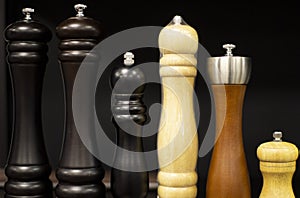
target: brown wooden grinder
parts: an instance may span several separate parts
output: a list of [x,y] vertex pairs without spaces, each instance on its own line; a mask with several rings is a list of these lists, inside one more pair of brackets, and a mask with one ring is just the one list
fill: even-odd
[[223,46],[223,47],[227,49],[227,55],[220,57],[214,57],[208,58],[208,71],[210,78],[214,97],[216,118],[216,139],[210,165],[206,190],[206,197],[209,198],[233,198],[237,197],[242,198],[251,198],[250,187],[250,182],[247,167],[243,144],[242,131],[242,112],[244,96],[246,88],[246,84],[248,83],[251,71],[251,67],[250,58],[237,56],[233,56],[231,50],[236,47],[232,44],[228,44]]
[[11,74],[13,86],[13,94],[14,116],[12,142],[5,172],[8,179],[5,185],[5,197],[10,198],[15,198],[19,197],[26,198],[41,198],[52,197],[52,184],[49,178],[51,170],[48,160],[44,143],[41,110],[43,79],[46,66],[48,60],[47,53],[48,49],[47,42],[49,42],[52,36],[50,29],[44,25],[32,19],[31,14],[35,10],[31,8],[24,8],[23,11],[25,18],[9,25],[6,29],[5,36],[7,43],[8,56],[7,58]]
[[[93,119],[88,116],[92,109],[84,108],[82,104],[74,102],[74,97],[76,77],[85,58],[91,56],[84,63],[94,71],[97,71],[99,55],[91,51],[102,39],[102,25],[97,21],[84,15],[84,9],[88,6],[81,4],[76,4],[74,7],[77,12],[76,17],[71,17],[65,20],[58,25],[56,31],[57,35],[60,40],[59,47],[60,51],[59,56],[59,60],[64,81],[65,101],[66,108],[65,119],[65,131],[64,142],[60,162],[56,172],[56,176],[58,180],[58,184],[55,190],[56,196],[60,198],[78,197],[83,198],[92,198],[105,197],[106,190],[102,180],[105,172],[99,160],[94,157],[87,148],[80,137],[74,116],[73,106],[80,107],[82,115],[87,115],[80,121],[85,125],[85,129],[84,133],[89,134],[95,130],[95,124]],[[92,134],[88,138],[93,139]]]
[[293,192],[292,185],[292,178],[294,173],[296,169],[296,161],[298,157],[298,149],[295,145],[281,140],[282,136],[282,132],[277,132],[277,131],[273,133],[274,141],[264,143],[259,146],[257,150],[257,155],[260,161],[260,169],[262,173],[264,181],[262,190],[259,198],[294,198],[295,196]]
[[193,92],[194,82],[197,72],[196,65],[197,61],[194,55],[197,51],[198,47],[198,36],[196,31],[191,27],[185,24],[180,16],[175,16],[172,22],[161,31],[159,37],[159,45],[162,56],[160,60],[160,75],[162,79],[162,90],[163,92],[162,111],[158,136],[158,156],[160,168],[158,175],[158,180],[159,184],[158,191],[159,198],[171,197],[192,198],[197,196],[197,174],[195,170],[198,155],[198,140],[193,105]]

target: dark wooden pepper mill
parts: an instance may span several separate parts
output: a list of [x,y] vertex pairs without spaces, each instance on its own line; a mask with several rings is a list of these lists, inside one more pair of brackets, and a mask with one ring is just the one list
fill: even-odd
[[14,111],[14,121],[12,142],[8,162],[5,171],[8,180],[5,184],[6,197],[12,198],[23,197],[33,198],[42,197],[50,197],[52,190],[52,184],[49,179],[51,169],[49,165],[44,143],[41,119],[41,97],[44,73],[47,61],[48,61],[47,54],[47,42],[50,41],[52,35],[49,29],[39,22],[32,20],[30,14],[35,11],[30,8],[24,8],[23,11],[25,18],[8,26],[5,31],[5,37],[8,43],[7,48],[9,53],[8,58],[13,85]]
[[117,141],[118,147],[125,150],[117,150],[114,163],[115,167],[112,169],[111,176],[111,184],[112,194],[117,198],[126,198],[130,197],[135,198],[142,198],[146,197],[148,189],[148,174],[146,170],[145,160],[142,155],[134,155],[137,153],[143,153],[143,147],[141,135],[142,131],[142,126],[146,120],[146,116],[145,114],[146,108],[143,103],[142,99],[144,90],[144,86],[145,80],[143,72],[137,68],[131,68],[134,63],[134,56],[130,51],[124,54],[124,66],[123,66],[112,71],[111,83],[113,90],[113,96],[114,100],[112,105],[113,115],[113,122],[117,130]]
[[246,87],[250,77],[251,71],[251,59],[247,57],[233,56],[232,53],[232,49],[236,47],[230,43],[223,46],[227,51],[227,55],[220,57],[214,57],[208,58],[208,71],[211,81],[215,104],[216,118],[216,143],[215,143],[209,170],[208,179],[206,189],[206,198],[225,198],[229,197],[250,198],[251,196],[250,181],[247,166],[243,143],[242,126],[242,113],[244,98]]
[[[105,197],[105,187],[101,180],[104,178],[105,171],[101,165],[100,161],[95,158],[87,149],[80,138],[74,120],[72,106],[72,94],[75,78],[81,64],[84,59],[102,38],[102,28],[100,23],[93,19],[84,16],[83,11],[86,7],[86,5],[78,4],[74,6],[77,12],[77,17],[72,17],[60,23],[57,29],[57,35],[61,41],[59,45],[60,52],[59,56],[65,87],[65,102],[66,106],[65,129],[65,136],[63,148],[59,166],[56,173],[59,182],[55,191],[57,197],[64,198],[74,197],[87,198]],[[92,130],[92,124],[87,123],[86,130]],[[92,62],[88,66],[97,67],[96,63]]]

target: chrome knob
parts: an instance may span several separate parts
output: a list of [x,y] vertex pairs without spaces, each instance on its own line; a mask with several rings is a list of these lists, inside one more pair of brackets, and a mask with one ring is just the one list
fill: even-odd
[[76,4],[74,7],[77,12],[77,15],[75,16],[80,17],[84,16],[84,13],[83,12],[85,8],[86,10],[87,6],[83,4]]
[[177,15],[175,17],[174,15],[173,22],[175,24],[181,24],[183,20],[181,16]]
[[129,66],[133,65],[134,63],[134,54],[131,52],[126,52],[124,55],[124,65]]
[[224,43],[223,48],[227,50],[226,56],[233,56],[232,51],[235,47],[236,48],[237,47],[233,44],[225,44]]
[[22,12],[25,16],[25,18],[23,19],[27,20],[31,20],[31,13],[34,13],[34,9],[32,8],[24,8],[23,7]]
[[273,134],[273,135],[274,140],[272,141],[281,142],[282,140],[282,132],[278,131],[275,131]]

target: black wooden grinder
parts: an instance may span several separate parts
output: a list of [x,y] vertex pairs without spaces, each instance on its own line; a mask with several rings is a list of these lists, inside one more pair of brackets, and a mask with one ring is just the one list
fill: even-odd
[[5,171],[8,180],[5,184],[6,197],[12,198],[16,198],[20,197],[27,198],[52,197],[52,184],[49,179],[51,169],[49,165],[44,143],[41,119],[41,96],[44,73],[46,64],[48,60],[47,55],[48,48],[46,42],[50,41],[51,37],[51,33],[49,29],[42,24],[31,19],[30,13],[35,11],[30,8],[24,8],[23,11],[25,18],[8,26],[5,31],[5,38],[8,43],[7,48],[9,53],[7,58],[9,63],[13,86],[14,110],[14,121],[12,142],[7,165]]
[[111,173],[111,191],[115,198],[142,198],[146,197],[148,190],[148,174],[146,170],[145,160],[142,153],[143,151],[143,147],[141,135],[142,135],[142,126],[146,120],[146,116],[145,114],[146,108],[142,100],[144,89],[145,78],[143,72],[138,68],[133,68],[134,62],[134,56],[130,51],[124,54],[124,65],[112,71],[111,79],[111,83],[113,90],[112,95],[113,99],[112,106],[114,124],[117,130],[117,140],[118,148],[115,155],[114,166]]
[[[61,159],[56,173],[59,183],[56,188],[55,192],[57,197],[62,198],[76,197],[85,198],[96,198],[105,197],[105,187],[101,180],[104,178],[104,170],[101,166],[101,164],[87,149],[80,138],[74,122],[72,107],[72,92],[76,75],[84,58],[89,55],[90,51],[97,45],[102,37],[102,28],[100,22],[84,16],[83,11],[86,7],[86,5],[78,4],[74,7],[78,13],[76,17],[72,17],[60,23],[56,30],[57,30],[57,35],[61,41],[59,45],[60,52],[59,59],[61,65],[62,73],[64,79],[65,91],[66,116],[65,121],[65,136]],[[92,129],[92,125],[87,125],[87,130]],[[95,63],[89,63],[95,68]]]

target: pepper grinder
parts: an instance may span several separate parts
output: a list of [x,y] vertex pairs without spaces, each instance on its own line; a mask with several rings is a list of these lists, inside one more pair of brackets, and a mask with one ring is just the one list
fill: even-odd
[[[82,63],[86,56],[90,55],[91,50],[97,45],[102,37],[102,28],[100,23],[93,19],[84,16],[83,10],[88,6],[82,4],[78,4],[74,6],[77,13],[76,17],[72,17],[60,23],[56,30],[60,40],[59,47],[60,51],[59,60],[64,81],[65,101],[66,108],[65,119],[65,131],[63,147],[58,169],[57,168],[56,175],[58,180],[58,184],[55,190],[56,196],[60,198],[78,197],[82,198],[105,197],[105,187],[101,180],[104,178],[104,171],[99,160],[92,155],[85,146],[79,136],[74,120],[72,106],[72,96],[76,75]],[[85,130],[90,131],[94,131],[94,124],[93,120],[86,116],[86,120],[81,120],[86,125]],[[98,66],[95,61],[85,63],[90,67],[97,68]],[[97,54],[93,54],[93,61],[98,58]],[[82,113],[88,114],[86,109],[82,108]]]
[[13,87],[14,119],[12,141],[7,165],[5,171],[8,180],[5,184],[6,197],[12,198],[21,197],[52,197],[52,184],[49,178],[51,168],[49,165],[44,143],[42,126],[41,111],[42,86],[45,68],[48,60],[47,55],[48,48],[47,43],[52,37],[51,32],[46,26],[36,21],[31,19],[31,14],[35,10],[31,8],[25,8],[22,10],[25,17],[23,20],[18,21],[8,26],[5,31],[5,38],[8,43],[7,47],[9,68],[11,73]]
[[292,178],[294,173],[296,169],[296,161],[298,157],[298,148],[293,144],[286,142],[282,141],[282,132],[277,131],[273,133],[274,141],[264,143],[259,146],[257,150],[257,156],[260,161],[260,169],[262,173],[263,177],[263,187],[259,198],[295,198],[292,187]]
[[197,196],[197,189],[196,185],[198,176],[195,170],[198,156],[198,138],[194,112],[193,103],[193,97],[194,83],[197,72],[196,66],[197,60],[194,56],[198,49],[198,36],[196,31],[190,26],[186,24],[180,16],[175,16],[170,24],[163,28],[159,35],[159,46],[162,56],[160,60],[160,72],[162,87],[162,110],[158,135],[158,141],[157,145],[158,153],[158,158],[160,169],[158,173],[158,195],[160,198],[171,197],[179,197],[192,198]]
[[251,196],[250,184],[246,160],[243,143],[242,128],[242,113],[244,97],[246,86],[249,80],[251,71],[251,62],[250,58],[237,56],[233,56],[232,51],[236,46],[232,44],[227,44],[222,47],[227,50],[226,55],[221,57],[210,57],[207,61],[208,73],[210,78],[214,98],[216,118],[216,139],[210,164],[206,189],[206,194],[207,198],[223,198],[231,197],[250,198]]
[[[114,98],[112,106],[113,114],[114,115],[113,120],[114,125],[117,130],[117,141],[118,147],[125,150],[117,150],[114,163],[117,168],[112,168],[111,175],[111,186],[112,194],[117,198],[128,198],[126,197],[142,198],[147,196],[148,188],[148,175],[147,171],[140,171],[142,170],[146,170],[146,163],[143,155],[136,155],[136,153],[143,153],[143,144],[141,136],[142,132],[142,126],[146,120],[146,116],[145,114],[146,108],[142,101],[145,85],[145,77],[143,72],[138,68],[134,68],[134,54],[130,52],[126,52],[124,55],[124,65],[112,71],[111,83],[113,90],[112,96]],[[121,171],[118,167],[122,168]]]

